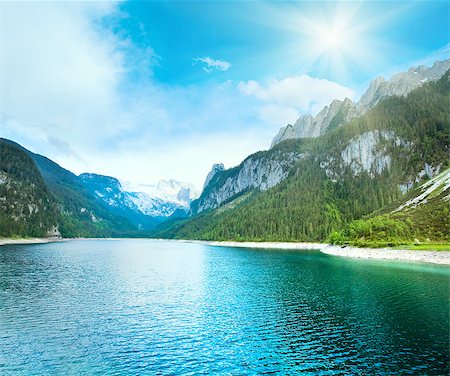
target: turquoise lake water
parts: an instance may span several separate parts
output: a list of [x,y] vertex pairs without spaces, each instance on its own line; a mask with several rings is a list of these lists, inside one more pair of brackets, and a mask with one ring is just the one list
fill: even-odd
[[165,375],[230,374],[234,375],[272,373],[287,374],[449,374],[449,267],[397,262],[353,260],[324,255],[316,251],[283,251],[212,247],[199,244],[143,240],[92,240],[33,245],[0,246],[0,375],[7,375]]

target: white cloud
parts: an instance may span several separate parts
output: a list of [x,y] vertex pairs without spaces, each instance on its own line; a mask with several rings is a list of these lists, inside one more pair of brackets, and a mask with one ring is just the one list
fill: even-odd
[[337,83],[327,80],[314,78],[306,75],[288,77],[280,80],[274,79],[265,84],[261,84],[255,81],[240,82],[238,88],[243,94],[257,98],[263,103],[260,114],[263,118],[267,116],[268,111],[273,113],[276,108],[279,113],[289,114],[289,116],[284,116],[284,119],[291,118],[291,122],[296,120],[291,117],[299,113],[315,113],[321,110],[325,105],[329,105],[333,99],[338,99],[353,98],[354,92],[350,89]]
[[223,60],[216,60],[209,57],[198,57],[193,59],[194,62],[199,62],[204,63],[203,70],[208,73],[212,71],[215,69],[219,70],[224,71],[228,70],[231,66],[232,65],[228,62]]
[[117,115],[110,110],[119,107],[118,86],[125,71],[123,61],[124,57],[114,36],[105,31],[102,36],[94,26],[93,21],[109,15],[116,10],[112,4],[101,2],[52,2],[48,3],[18,2],[0,4],[0,75],[1,79],[0,98],[0,111],[18,118],[23,122],[36,124],[51,135],[57,129],[64,128],[69,136],[75,131],[88,127],[93,135],[104,124],[113,120]]

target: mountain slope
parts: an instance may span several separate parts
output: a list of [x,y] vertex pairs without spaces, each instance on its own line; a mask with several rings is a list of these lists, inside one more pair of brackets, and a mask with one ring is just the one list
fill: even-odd
[[41,176],[35,164],[31,158],[18,147],[5,141],[0,138],[0,236],[55,236],[59,235],[57,227],[58,221],[58,216],[56,208],[56,204],[49,193]]
[[[169,237],[229,240],[235,239],[258,240],[323,240],[333,231],[341,228],[354,219],[360,218],[396,201],[406,192],[414,187],[426,175],[434,175],[449,165],[450,125],[450,94],[449,73],[447,72],[439,81],[422,85],[406,96],[395,96],[384,99],[365,114],[316,138],[286,141],[265,152],[256,153],[236,168],[216,173],[193,207],[193,211],[201,214],[189,220],[177,223],[161,231],[160,235]],[[285,179],[269,189],[262,191],[257,178],[277,169],[275,155],[281,156],[278,167],[283,166]],[[246,177],[256,184],[242,184],[242,177]],[[286,155],[298,157],[291,163],[287,163]],[[221,203],[216,199],[221,192],[229,192],[221,196]],[[245,168],[246,161],[251,161],[251,166]]]
[[[4,139],[0,139],[5,148],[11,148],[31,161],[29,165],[18,165],[14,167],[18,171],[21,167],[25,172],[34,168],[41,183],[41,190],[47,192],[49,199],[53,204],[56,217],[53,221],[63,237],[145,236],[147,231],[153,229],[160,223],[172,217],[181,218],[187,215],[191,201],[196,195],[195,189],[191,185],[172,180],[168,181],[161,181],[157,186],[143,185],[131,185],[127,182],[124,187],[118,179],[102,175],[85,173],[78,176],[60,166],[48,158],[31,152],[15,142]],[[8,179],[8,204],[14,186],[18,193],[25,195],[27,184],[20,179],[13,180]],[[23,203],[28,202],[27,198],[23,195]],[[15,200],[16,210],[18,203],[22,200]],[[21,234],[26,235],[25,229]],[[18,162],[11,158],[11,162]],[[14,165],[10,163],[9,168]]]
[[55,202],[59,213],[58,226],[60,232],[63,237],[93,237],[116,236],[133,232],[135,228],[129,221],[122,217],[113,214],[98,200],[91,196],[78,177],[49,159],[41,155],[33,153],[14,142],[6,139],[0,139],[5,143],[10,145],[20,150],[31,158],[37,167],[42,178],[49,193]]
[[[215,172],[199,198],[191,206],[192,214],[198,214],[204,211],[216,208],[249,190],[254,189],[263,191],[274,186],[287,177],[295,164],[300,160],[310,157],[312,152],[324,157],[320,166],[334,180],[333,174],[339,174],[341,169],[350,168],[354,173],[359,170],[378,175],[381,170],[391,164],[391,151],[405,153],[403,160],[411,158],[413,166],[405,165],[405,180],[399,183],[403,192],[407,191],[418,177],[421,170],[425,169],[429,175],[434,173],[430,166],[437,166],[436,161],[441,161],[447,158],[446,150],[441,147],[446,142],[448,122],[448,97],[445,86],[447,82],[443,78],[439,83],[435,82],[425,85],[410,94],[408,100],[402,96],[395,96],[385,99],[382,104],[365,115],[347,123],[343,132],[338,127],[316,139],[302,139],[281,143],[267,151],[255,153],[247,158],[237,167],[223,171],[219,170]],[[321,147],[325,142],[327,147]],[[331,138],[326,134],[332,134]]]
[[414,243],[445,242],[450,242],[450,168],[437,176],[427,181],[419,187],[391,206],[360,220],[353,221],[338,232],[334,232],[330,237],[330,241],[335,244],[365,246],[389,246]]

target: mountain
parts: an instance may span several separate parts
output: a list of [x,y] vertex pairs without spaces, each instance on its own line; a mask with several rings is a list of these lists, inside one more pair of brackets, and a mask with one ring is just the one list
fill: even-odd
[[276,145],[269,150],[253,154],[235,168],[215,172],[198,199],[191,204],[193,217],[161,229],[159,236],[216,240],[250,240],[323,241],[333,232],[343,228],[352,221],[364,217],[396,202],[427,178],[432,178],[450,165],[449,151],[450,139],[450,94],[449,71],[438,80],[424,83],[405,96],[392,96],[379,100],[377,104],[364,114],[326,132],[318,137],[287,140]]
[[[207,177],[203,191],[198,200],[193,202],[191,208],[193,214],[198,214],[204,211],[216,208],[249,190],[255,189],[263,191],[275,186],[287,177],[295,164],[300,160],[310,156],[310,151],[305,148],[290,148],[280,143],[274,146],[268,151],[255,153],[247,158],[238,166],[232,169],[224,171],[215,171],[212,176]],[[406,135],[402,138],[389,126],[389,122],[395,122],[401,134],[410,127],[402,128],[401,121],[409,123],[419,118],[410,116],[417,113],[417,109],[413,108],[411,114],[398,114],[385,106],[374,112],[386,124],[371,124],[367,126],[368,132],[356,132],[354,139],[344,141],[348,144],[339,151],[338,160],[345,166],[355,169],[370,170],[373,164],[377,164],[377,172],[381,171],[385,165],[390,163],[390,156],[381,150],[377,150],[378,144],[394,142],[393,149],[408,147],[409,139],[413,135]],[[419,78],[427,72],[430,82],[435,82],[434,78],[440,73],[443,65],[450,65],[450,59],[445,62],[436,62],[432,68],[426,69],[412,68],[408,72],[397,75],[393,82],[400,88],[406,85],[400,85],[398,77],[415,75],[416,70],[423,72]],[[427,113],[418,114],[423,121],[428,122],[438,115],[445,118],[445,99],[432,97],[429,99],[435,101],[431,104],[436,107],[437,114],[432,114],[430,119],[426,119]],[[329,157],[321,162],[321,168],[333,175],[332,165],[335,164],[334,157]],[[300,144],[309,145],[315,144],[313,140],[294,137]],[[395,106],[396,100],[401,101],[404,96],[391,96],[384,99],[391,99],[391,106]],[[363,119],[360,121],[373,121],[374,116],[369,113],[367,117],[361,116],[351,119]],[[411,187],[411,180],[399,184],[404,191]],[[421,135],[415,135],[415,148],[419,147]],[[338,126],[328,127],[326,134],[338,129]],[[425,161],[422,168],[430,169],[429,161]],[[421,103],[418,108],[428,111]],[[436,136],[432,134],[428,137],[432,140]],[[320,136],[316,138],[316,143],[320,142]],[[393,114],[386,114],[387,109]],[[340,107],[335,104],[334,109]],[[434,172],[427,171],[429,175]],[[423,91],[423,96],[428,95]],[[377,114],[384,110],[383,114]],[[399,115],[403,120],[398,119]]]
[[189,210],[191,202],[199,196],[194,186],[188,183],[181,182],[174,180],[161,180],[157,185],[143,184],[135,184],[128,182],[122,182],[123,189],[128,193],[133,201],[145,214],[164,218],[172,216],[175,211],[181,210],[187,213]]
[[191,208],[191,212],[197,214],[203,211],[216,208],[244,192],[254,189],[258,189],[263,191],[273,187],[287,177],[289,172],[292,167],[302,156],[300,152],[289,150],[281,150],[277,149],[266,153],[259,152],[252,155],[247,158],[238,166],[230,170],[214,169],[208,174],[203,191],[199,198],[192,203]]
[[50,194],[38,169],[32,159],[20,148],[0,138],[0,236],[26,235],[31,236],[58,236],[59,232],[57,227],[58,219],[57,208],[56,203]]
[[112,177],[89,173],[85,173],[78,176],[91,196],[97,200],[103,202],[110,212],[125,218],[133,224],[136,229],[143,230],[153,229],[159,222],[158,220],[141,212],[139,209],[122,189],[121,185],[118,179]]
[[408,94],[413,90],[425,83],[437,80],[444,75],[446,71],[450,68],[450,59],[443,61],[437,61],[430,67],[426,67],[422,65],[408,69],[408,71],[399,73],[393,76],[387,81],[381,77],[374,79],[365,93],[361,96],[360,100],[356,103],[347,98],[343,101],[335,100],[329,106],[325,106],[316,116],[308,115],[303,115],[298,119],[294,125],[289,124],[285,127],[282,127],[271,143],[271,148],[284,140],[313,137],[317,137],[347,122],[351,119],[362,115],[372,108],[383,99],[392,96],[404,96]]
[[159,223],[171,217],[175,212],[178,217],[181,216],[181,212],[187,213],[192,199],[198,196],[193,186],[186,183],[183,183],[172,180],[159,182],[157,186],[151,185],[138,185],[125,182],[120,182],[117,178],[89,173],[84,173],[79,176],[84,185],[92,196],[104,202],[113,213],[120,215],[127,219],[132,223],[140,230],[146,230],[153,229]]

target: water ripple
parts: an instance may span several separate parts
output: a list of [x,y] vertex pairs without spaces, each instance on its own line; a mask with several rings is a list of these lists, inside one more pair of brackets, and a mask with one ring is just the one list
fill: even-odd
[[8,246],[0,248],[0,374],[29,375],[54,374],[68,375],[139,374],[172,375],[224,374],[324,374],[449,374],[449,267],[341,259],[311,251],[297,252],[206,247],[202,245],[135,240],[121,241],[77,241],[42,245]]

